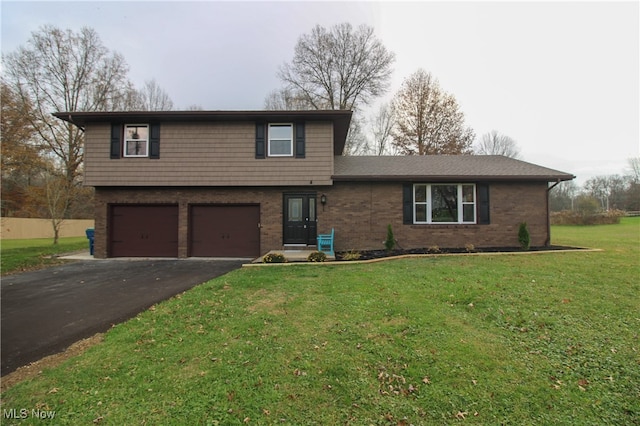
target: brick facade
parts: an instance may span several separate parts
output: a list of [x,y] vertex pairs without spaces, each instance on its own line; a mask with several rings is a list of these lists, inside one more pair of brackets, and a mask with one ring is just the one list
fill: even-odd
[[[547,204],[547,184],[543,182],[521,183],[491,183],[490,188],[490,211],[491,223],[487,225],[404,225],[402,218],[402,182],[335,182],[332,186],[316,187],[251,187],[247,188],[197,187],[187,188],[161,187],[113,188],[97,187],[95,197],[95,257],[102,258],[108,257],[109,213],[109,204],[177,204],[179,209],[178,228],[178,257],[188,257],[189,206],[193,204],[258,204],[260,208],[260,253],[283,249],[283,193],[305,191],[316,192],[318,196],[318,233],[326,233],[335,227],[335,250],[382,249],[388,224],[392,225],[395,237],[402,248],[443,247],[464,247],[467,243],[478,247],[503,246],[518,247],[517,235],[519,223],[527,221],[533,247],[549,243]],[[326,194],[327,202],[323,207],[319,201],[321,194]]]
[[542,246],[548,244],[549,240],[547,205],[547,186],[546,182],[528,183],[490,183],[490,213],[491,223],[487,225],[404,225],[402,215],[402,183],[374,183],[336,182],[332,188],[326,188],[325,193],[328,199],[324,212],[320,208],[318,229],[321,233],[332,227],[336,230],[335,245],[337,250],[364,249],[381,249],[386,236],[388,223],[392,225],[395,239],[402,248],[422,248],[436,246],[443,248],[458,248],[472,243],[475,247],[519,247],[517,235],[520,222],[527,222],[532,246]]

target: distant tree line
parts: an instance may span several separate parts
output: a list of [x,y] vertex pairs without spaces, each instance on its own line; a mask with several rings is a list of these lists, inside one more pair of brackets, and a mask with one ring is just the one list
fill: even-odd
[[574,181],[564,182],[554,188],[550,193],[550,210],[555,211],[573,211],[586,214],[616,210],[631,212],[640,212],[640,157],[628,159],[628,166],[622,174],[596,176],[588,179],[581,188]]

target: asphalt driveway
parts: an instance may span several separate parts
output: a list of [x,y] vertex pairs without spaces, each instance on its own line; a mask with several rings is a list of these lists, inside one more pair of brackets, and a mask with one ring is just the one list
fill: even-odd
[[76,341],[107,330],[113,325],[133,317],[150,306],[241,266],[243,260],[216,260],[191,258],[176,260],[125,260],[117,259],[80,261],[37,271],[6,276],[2,278],[0,299],[1,317],[1,376],[7,374],[22,366],[48,355],[60,352]]

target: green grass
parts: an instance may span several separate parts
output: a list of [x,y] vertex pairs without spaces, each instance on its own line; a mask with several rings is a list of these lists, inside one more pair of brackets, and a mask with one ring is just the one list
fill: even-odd
[[55,258],[56,255],[86,249],[88,253],[88,240],[84,237],[71,237],[69,238],[60,238],[57,245],[53,245],[53,239],[38,239],[0,240],[1,256],[1,274],[4,275],[10,273],[36,269],[64,262]]
[[[40,377],[17,385],[2,395],[2,408],[56,410],[55,424],[166,424],[170,425],[313,424],[393,425],[404,424],[556,424],[565,425],[640,424],[640,219],[624,219],[622,224],[591,227],[553,227],[553,244],[601,247],[602,252],[440,257],[397,260],[371,264],[336,266],[285,266],[241,269],[209,282],[159,305],[110,330],[102,343],[57,368],[44,371]],[[30,417],[19,424],[37,424],[41,421]]]

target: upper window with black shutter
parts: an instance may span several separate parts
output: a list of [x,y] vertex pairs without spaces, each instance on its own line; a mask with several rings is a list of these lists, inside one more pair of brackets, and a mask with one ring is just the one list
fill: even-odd
[[286,157],[305,158],[305,123],[268,123],[270,124],[256,123],[255,158],[262,159],[269,157]]
[[123,156],[127,158],[141,158],[160,159],[160,123],[142,124],[127,124],[113,123],[111,128],[110,155],[111,159],[117,159]]
[[123,151],[125,157],[149,157],[149,126],[141,124],[127,124],[124,128],[124,147]]

